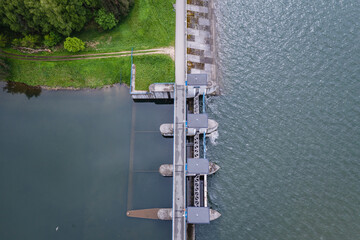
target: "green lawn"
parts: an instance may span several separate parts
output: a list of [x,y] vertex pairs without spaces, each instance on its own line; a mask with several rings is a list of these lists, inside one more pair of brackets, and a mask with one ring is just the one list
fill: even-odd
[[[99,31],[99,29],[94,23],[88,25],[82,32],[71,35],[78,37],[84,41],[98,43],[95,48],[87,48],[83,51],[75,54],[114,52],[131,50],[132,46],[136,50],[173,46],[175,37],[175,12],[173,8],[174,0],[135,0],[135,4],[128,17],[118,24],[118,26],[109,31]],[[31,85],[42,85],[52,87],[89,87],[93,88],[115,83],[120,81],[120,71],[124,83],[129,84],[130,75],[130,57],[123,57],[121,58],[93,59],[58,62],[29,61],[9,59],[11,67],[11,75],[8,80],[22,82]],[[170,82],[174,81],[174,63],[169,56],[161,55],[135,56],[136,72],[136,90],[148,90],[148,86],[152,83],[157,82]],[[53,53],[41,53],[33,55],[73,55],[62,48]],[[6,49],[6,51],[19,53],[18,51],[10,49]]]
[[[121,76],[122,82],[129,85],[130,79],[130,68],[131,62],[130,57],[124,57],[120,58],[114,58],[100,59],[54,62],[41,62],[17,60],[13,59],[7,59],[11,68],[11,74],[10,81],[22,82],[32,86],[41,85],[52,87],[78,87],[76,88],[89,87],[94,88],[119,82]],[[174,63],[170,57],[163,55],[147,55],[143,56],[135,56],[134,61],[137,70],[136,77],[136,90],[148,90],[148,86],[152,83],[157,82],[174,82]]]
[[169,56],[163,55],[149,55],[145,56],[134,56],[134,63],[136,66],[136,83],[135,90],[148,90],[149,86],[153,83],[170,82],[175,82],[175,64],[173,60]]
[[[133,47],[137,50],[154,48],[159,47],[164,47],[174,45],[175,37],[175,12],[173,8],[174,0],[135,0],[135,4],[128,17],[112,30],[99,32],[98,27],[94,24],[90,24],[86,29],[79,33],[73,35],[85,41],[90,41],[99,43],[96,47],[96,51],[107,52],[129,50]],[[86,51],[93,51],[95,50],[90,48]]]

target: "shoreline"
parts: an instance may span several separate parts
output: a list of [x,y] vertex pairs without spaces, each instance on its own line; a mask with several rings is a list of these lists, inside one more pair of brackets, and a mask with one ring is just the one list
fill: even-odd
[[42,90],[53,91],[74,91],[91,90],[95,90],[108,89],[116,86],[117,85],[123,85],[129,88],[129,87],[127,84],[123,83],[116,83],[108,85],[104,85],[100,87],[90,88],[92,87],[82,87],[84,88],[78,87],[80,88],[74,87],[52,87],[40,85],[33,86],[22,82],[8,81],[5,80],[5,81],[0,80],[0,87],[4,88],[9,82],[11,83],[24,85],[25,86],[29,88],[38,88]]

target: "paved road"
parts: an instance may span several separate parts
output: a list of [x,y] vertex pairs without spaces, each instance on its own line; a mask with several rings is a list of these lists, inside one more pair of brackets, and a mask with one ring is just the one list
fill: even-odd
[[186,88],[185,84],[186,76],[186,47],[186,28],[186,4],[185,0],[176,0],[176,17],[175,62],[175,88],[174,111],[174,138],[173,173],[173,203],[172,240],[186,240],[186,221],[185,217],[186,199],[186,193],[185,195],[186,187],[185,165],[186,159],[186,130],[185,126],[186,116]]
[[186,29],[186,1],[184,0],[177,0],[176,3],[176,21],[175,44],[175,78],[176,84],[181,85],[185,85],[186,71],[185,65],[186,63],[186,58],[185,60],[186,52],[186,35],[185,37]]
[[186,239],[186,222],[184,209],[186,208],[185,194],[186,188],[185,182],[186,178],[185,173],[186,142],[185,125],[185,119],[186,115],[185,112],[186,90],[184,85],[176,85],[175,88],[174,116],[174,155],[173,164],[174,168],[173,181],[173,240],[182,240]]

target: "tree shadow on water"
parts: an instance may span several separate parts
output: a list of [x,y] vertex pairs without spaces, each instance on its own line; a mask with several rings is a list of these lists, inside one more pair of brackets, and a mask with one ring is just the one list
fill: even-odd
[[7,93],[16,94],[25,94],[27,97],[29,99],[33,97],[37,97],[40,96],[42,89],[41,91],[41,87],[35,86],[30,86],[26,84],[17,82],[14,82],[8,81],[6,85],[3,87],[3,91],[6,91]]

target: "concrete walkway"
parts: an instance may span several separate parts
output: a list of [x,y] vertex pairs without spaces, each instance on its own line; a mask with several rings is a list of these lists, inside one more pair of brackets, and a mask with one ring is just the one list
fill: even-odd
[[172,207],[173,211],[172,228],[172,240],[186,240],[186,219],[185,215],[186,205],[186,175],[185,171],[186,155],[186,128],[185,124],[186,120],[186,88],[185,84],[186,78],[186,70],[185,66],[186,62],[186,0],[176,0],[176,22],[175,45],[175,88],[174,111],[174,144],[173,167],[173,203]]

